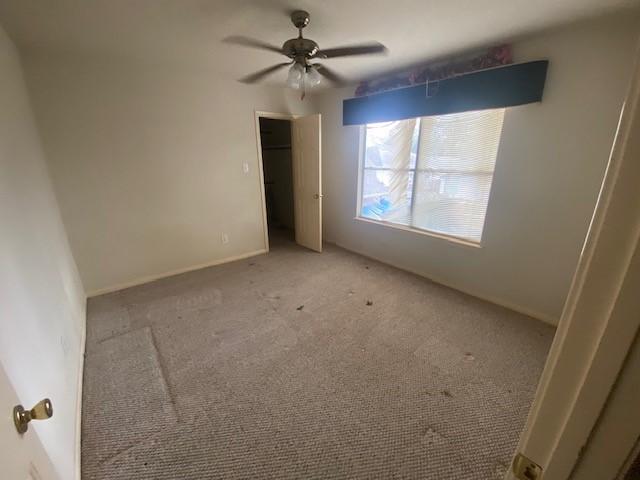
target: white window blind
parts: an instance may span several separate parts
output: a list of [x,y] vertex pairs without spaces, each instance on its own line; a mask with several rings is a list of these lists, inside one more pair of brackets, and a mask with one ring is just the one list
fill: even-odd
[[360,216],[367,219],[392,223],[480,242],[482,234],[504,115],[504,109],[493,109],[366,125],[365,157],[361,163]]

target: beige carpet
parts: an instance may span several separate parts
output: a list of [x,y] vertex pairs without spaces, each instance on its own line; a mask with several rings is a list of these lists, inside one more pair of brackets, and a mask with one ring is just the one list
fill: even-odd
[[192,272],[89,300],[89,306],[82,431],[82,470],[84,479],[340,479],[389,478],[498,480],[505,471],[521,430],[555,330],[541,322],[438,285],[424,279],[331,246],[319,255],[282,240],[266,255]]

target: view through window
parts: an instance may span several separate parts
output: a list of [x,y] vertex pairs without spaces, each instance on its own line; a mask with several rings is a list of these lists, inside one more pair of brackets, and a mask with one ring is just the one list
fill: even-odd
[[479,243],[481,239],[503,121],[504,109],[493,109],[365,125],[365,156],[361,164],[361,180],[359,217],[457,237]]

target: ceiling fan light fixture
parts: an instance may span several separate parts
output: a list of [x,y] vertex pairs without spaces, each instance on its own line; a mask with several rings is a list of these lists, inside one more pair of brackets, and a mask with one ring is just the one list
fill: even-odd
[[312,87],[316,86],[320,83],[322,78],[320,74],[314,66],[308,66],[306,74],[305,83]]
[[287,78],[287,84],[290,88],[298,90],[303,90],[306,88],[311,88],[317,86],[321,81],[322,77],[314,65],[308,65],[304,66],[299,63],[294,63],[289,70]]
[[304,69],[299,63],[294,63],[289,70],[287,78],[287,84],[290,88],[297,89],[302,88],[303,84],[303,76],[305,73]]

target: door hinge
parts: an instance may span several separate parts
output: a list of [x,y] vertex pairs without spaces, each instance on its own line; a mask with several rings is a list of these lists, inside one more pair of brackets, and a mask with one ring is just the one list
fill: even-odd
[[518,453],[514,459],[512,467],[515,477],[519,480],[539,480],[542,476],[542,467],[525,456],[521,453]]

